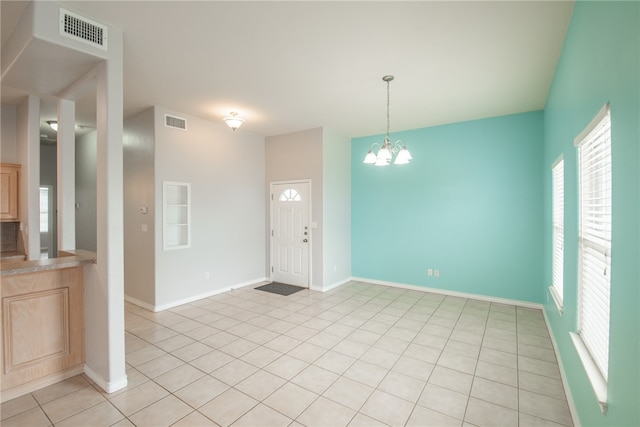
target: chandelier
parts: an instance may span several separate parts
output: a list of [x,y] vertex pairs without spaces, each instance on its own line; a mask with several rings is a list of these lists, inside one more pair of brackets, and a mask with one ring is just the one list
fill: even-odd
[[[381,78],[387,85],[387,127],[386,136],[381,146],[379,143],[373,143],[370,147],[368,152],[365,157],[363,163],[368,164],[373,164],[377,166],[386,166],[390,164],[394,155],[396,156],[393,164],[405,164],[409,163],[412,157],[403,140],[397,140],[391,145],[389,133],[389,115],[390,95],[389,84],[394,79],[394,75],[386,75]],[[376,155],[373,150],[375,146],[380,147]]]

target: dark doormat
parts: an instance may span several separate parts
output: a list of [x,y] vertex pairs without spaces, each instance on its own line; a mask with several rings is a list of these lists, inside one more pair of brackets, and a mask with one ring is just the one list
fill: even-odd
[[276,282],[271,282],[271,283],[257,287],[255,289],[286,296],[290,295],[294,293],[302,290],[307,288]]

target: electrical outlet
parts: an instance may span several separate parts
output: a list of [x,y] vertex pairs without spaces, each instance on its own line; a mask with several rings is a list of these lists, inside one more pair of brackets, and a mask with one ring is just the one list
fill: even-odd
[[434,270],[434,275],[435,277],[439,277],[439,270],[437,269]]
[[428,276],[432,276],[433,274],[433,268],[432,270],[431,268],[427,270],[427,274]]
[[205,272],[204,275],[204,279],[206,280],[210,279],[210,274],[209,272]]

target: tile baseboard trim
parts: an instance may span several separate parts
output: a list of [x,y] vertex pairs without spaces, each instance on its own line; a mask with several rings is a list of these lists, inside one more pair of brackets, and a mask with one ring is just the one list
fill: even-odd
[[543,304],[525,301],[508,299],[483,295],[469,293],[415,285],[399,283],[359,277],[352,277],[352,281],[381,285],[405,289],[439,294],[449,296],[471,299],[502,304],[511,305],[527,308],[538,309],[543,310]]
[[153,312],[158,312],[203,299],[212,296],[248,286],[258,285],[270,280],[265,277],[251,280],[222,288],[213,290],[205,293],[159,305],[153,305],[129,296],[125,294],[125,301]]
[[107,393],[112,393],[122,389],[126,387],[128,383],[128,379],[126,374],[122,377],[114,381],[108,381],[106,380],[87,365],[85,363],[84,368],[84,373],[96,384],[104,391]]

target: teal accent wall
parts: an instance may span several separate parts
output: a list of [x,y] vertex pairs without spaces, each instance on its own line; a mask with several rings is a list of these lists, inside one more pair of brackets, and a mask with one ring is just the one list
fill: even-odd
[[[544,113],[544,158],[543,162],[544,190],[544,281],[548,286],[551,282],[551,164],[561,153],[565,160],[565,233],[564,314],[560,316],[553,302],[545,297],[545,308],[575,404],[580,423],[586,426],[640,426],[640,291],[640,173],[640,2],[577,1]],[[608,409],[606,415],[602,413],[568,334],[577,327],[578,213],[577,157],[573,141],[606,102],[610,102],[612,127],[613,218],[612,243]]]
[[[352,139],[352,276],[357,277],[537,303],[541,303],[543,225],[542,210],[542,111],[520,114],[393,133],[392,138],[405,140],[414,158],[410,164],[378,167],[361,163],[371,143],[383,141],[382,135]],[[440,277],[428,277],[427,268],[439,269]]]

